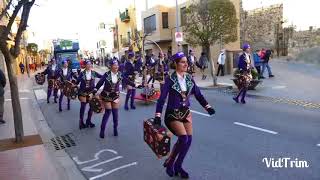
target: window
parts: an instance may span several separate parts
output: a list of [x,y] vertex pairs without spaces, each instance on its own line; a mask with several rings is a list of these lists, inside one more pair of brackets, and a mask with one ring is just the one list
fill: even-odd
[[146,18],[144,18],[144,32],[147,34],[151,33],[156,30],[156,18],[155,14]]
[[168,25],[168,12],[162,12],[162,27],[165,28],[169,28]]
[[181,26],[184,26],[186,23],[186,7],[184,7],[180,9],[180,15],[181,23],[180,21]]

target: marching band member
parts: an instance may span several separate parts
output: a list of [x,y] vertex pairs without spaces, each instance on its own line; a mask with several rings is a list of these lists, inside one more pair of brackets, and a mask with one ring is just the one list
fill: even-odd
[[148,81],[147,82],[148,85],[152,80],[152,86],[150,87],[154,87],[155,77],[154,78],[155,74],[155,67],[157,64],[156,60],[153,57],[153,53],[151,56],[147,58],[146,63],[147,69],[149,73],[150,76]]
[[[61,69],[60,68],[58,73],[60,81],[62,82],[62,84],[63,88],[66,82],[67,81],[71,81],[71,80],[74,76],[74,75],[71,69],[69,68],[68,67],[68,63],[67,61],[63,61],[62,63],[63,67]],[[62,102],[64,95],[65,97],[65,93],[62,89],[60,94],[59,101],[59,110],[61,113],[62,109]],[[67,97],[67,109],[70,110],[70,101],[71,101],[69,97]]]
[[[118,112],[120,100],[120,86],[122,79],[122,75],[120,71],[119,73],[119,65],[117,60],[113,60],[111,61],[110,62],[110,66],[111,70],[105,73],[100,79],[96,86],[97,91],[103,84],[104,86],[102,93],[101,91],[100,98],[103,103],[105,108],[105,112],[101,123],[100,138],[104,138],[105,132],[105,128],[108,121],[108,119],[112,111],[113,121],[113,130],[114,136],[118,136],[118,129],[117,131],[118,123]],[[133,87],[135,86],[133,82],[133,84],[129,81]]]
[[250,53],[250,45],[248,44],[244,44],[243,47],[243,53],[239,58],[238,67],[240,71],[239,82],[239,90],[240,90],[237,96],[233,97],[233,100],[237,103],[239,103],[239,98],[242,93],[241,103],[244,104],[246,103],[245,98],[248,88],[252,79],[251,71],[252,67],[252,61]]
[[166,167],[166,173],[171,177],[174,175],[179,175],[183,178],[189,178],[189,174],[182,168],[182,164],[185,157],[188,151],[192,141],[192,119],[190,109],[190,97],[193,93],[197,100],[207,111],[211,115],[215,113],[215,110],[210,106],[201,93],[199,88],[196,84],[191,75],[187,73],[188,66],[188,62],[183,52],[178,52],[171,58],[175,61],[176,69],[172,74],[165,79],[165,83],[161,91],[161,95],[157,102],[156,111],[154,122],[156,124],[161,125],[161,115],[166,98],[169,96],[168,99],[167,106],[164,118],[164,121],[169,130],[179,138],[175,144],[169,157],[164,163],[164,167]]
[[47,97],[47,103],[50,103],[50,99],[52,91],[53,89],[54,95],[54,103],[57,103],[57,97],[58,89],[55,84],[58,77],[58,68],[55,59],[51,59],[50,64],[46,69],[45,71],[40,74],[47,75],[48,84]]
[[81,72],[77,79],[76,85],[80,83],[79,94],[78,92],[78,97],[81,103],[80,112],[79,128],[82,129],[87,127],[91,127],[92,129],[96,125],[91,122],[91,118],[93,113],[93,109],[89,108],[88,115],[86,122],[86,124],[84,124],[83,120],[86,107],[87,103],[91,100],[90,94],[94,94],[97,92],[95,88],[95,80],[96,78],[100,78],[103,76],[98,73],[97,72],[92,70],[92,65],[90,60],[85,62],[86,64],[85,70]]
[[125,102],[125,107],[124,105],[125,110],[129,110],[129,108],[128,104],[129,98],[131,99],[131,103],[130,105],[131,109],[136,109],[135,105],[134,104],[134,99],[136,92],[136,90],[134,86],[131,85],[134,84],[136,76],[135,71],[134,65],[134,61],[133,56],[134,58],[134,52],[130,51],[128,53],[128,59],[125,63],[124,72],[124,83],[127,87],[127,92]]
[[169,67],[165,59],[165,57],[163,53],[161,51],[159,54],[159,59],[157,63],[158,67],[158,75],[162,75],[164,77],[163,82],[160,82],[160,91],[163,86],[164,81],[165,77],[167,77],[169,74]]

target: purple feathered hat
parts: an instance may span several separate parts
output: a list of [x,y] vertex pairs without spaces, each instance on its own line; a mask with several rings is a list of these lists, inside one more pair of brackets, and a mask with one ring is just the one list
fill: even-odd
[[85,65],[91,65],[92,64],[90,60],[86,60],[88,61],[85,61]]
[[245,50],[251,48],[249,44],[247,43],[243,44],[243,45],[242,49]]
[[182,59],[180,58],[186,57],[184,53],[183,52],[179,52],[175,54],[174,54],[171,59],[171,60],[177,62],[175,61]]
[[115,64],[119,64],[118,63],[117,59],[112,59],[114,60],[109,61],[109,65],[111,66]]
[[130,51],[128,53],[128,57],[130,58],[134,57],[134,52]]

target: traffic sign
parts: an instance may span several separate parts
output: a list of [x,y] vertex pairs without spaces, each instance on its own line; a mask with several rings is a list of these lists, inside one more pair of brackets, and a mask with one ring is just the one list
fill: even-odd
[[175,38],[176,42],[182,42],[183,40],[183,33],[181,32],[176,32],[175,34]]

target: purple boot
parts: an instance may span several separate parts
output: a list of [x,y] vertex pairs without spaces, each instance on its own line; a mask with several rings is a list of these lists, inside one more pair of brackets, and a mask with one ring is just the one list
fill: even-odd
[[110,115],[111,110],[109,109],[105,109],[105,112],[101,123],[100,138],[104,138],[105,132],[105,128],[108,121],[108,119]]
[[134,104],[134,99],[135,101],[134,97],[135,99],[136,89],[132,89],[131,92],[131,109],[136,109],[136,108]]
[[188,136],[186,135],[181,135],[183,136],[179,136],[177,141],[173,148],[171,153],[169,157],[165,162],[163,166],[166,167],[166,173],[171,177],[176,174],[174,167],[175,167],[175,162],[177,155],[181,152],[183,147],[187,144],[188,140]]
[[188,151],[192,141],[192,136],[190,135],[187,136],[187,141],[181,146],[181,150],[180,151],[177,159],[174,165],[174,169],[175,175],[180,175],[181,178],[187,178],[185,179],[189,178],[189,174],[182,168],[182,164],[185,157]]
[[133,90],[129,89],[127,91],[125,102],[125,107],[124,105],[125,110],[129,111],[127,110],[129,110],[128,102],[131,95],[132,91]]
[[69,97],[67,100],[68,101],[67,108],[69,111],[70,109],[70,101],[71,101]]
[[61,92],[59,99],[59,112],[62,112],[62,106],[63,94]]
[[86,128],[86,127],[83,121],[85,109],[86,109],[86,103],[82,102],[81,101],[80,113],[79,128],[80,129]]
[[52,91],[52,90],[53,89],[48,87],[47,94],[47,103],[50,103],[50,99]]
[[86,126],[92,128],[96,127],[95,126],[95,124],[91,122],[91,120],[93,113],[93,109],[92,111],[91,106],[89,109],[87,118],[86,122]]
[[112,109],[113,121],[114,135],[114,136],[118,136],[118,129],[117,131],[118,123],[118,109]]

